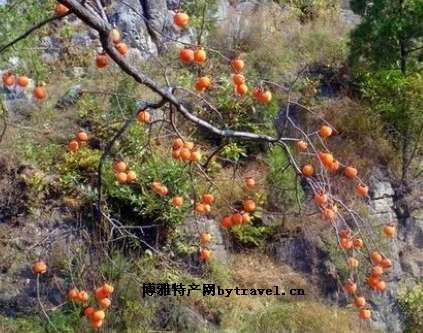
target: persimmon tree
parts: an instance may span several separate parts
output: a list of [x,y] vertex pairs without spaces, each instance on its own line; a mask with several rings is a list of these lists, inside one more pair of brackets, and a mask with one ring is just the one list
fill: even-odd
[[[74,15],[89,28],[97,32],[102,49],[92,60],[99,71],[115,64],[121,72],[149,90],[157,97],[155,101],[141,100],[138,106],[103,147],[97,170],[97,195],[95,215],[96,227],[113,235],[119,232],[121,236],[131,236],[131,229],[115,219],[104,209],[104,169],[111,166],[119,186],[141,185],[176,208],[188,207],[198,220],[211,214],[219,216],[221,228],[228,229],[250,223],[259,207],[254,198],[257,182],[252,176],[236,180],[244,190],[244,197],[233,198],[223,204],[227,209],[223,212],[213,212],[213,205],[217,204],[213,191],[220,191],[208,171],[209,163],[219,155],[227,144],[234,142],[263,143],[273,147],[281,147],[287,156],[289,168],[296,174],[295,187],[301,180],[312,194],[313,202],[309,206],[314,214],[318,214],[322,224],[333,231],[350,271],[348,281],[342,281],[346,293],[351,296],[361,319],[366,320],[371,318],[371,310],[363,295],[367,288],[382,293],[386,287],[381,275],[392,266],[392,262],[378,247],[374,232],[366,219],[340,198],[334,180],[341,179],[343,185],[355,193],[358,200],[367,201],[369,189],[357,168],[339,161],[330,151],[330,140],[338,132],[332,125],[323,119],[316,123],[314,132],[307,132],[293,118],[291,113],[294,106],[305,113],[313,113],[310,109],[292,100],[290,95],[297,78],[286,87],[282,84],[258,78],[249,78],[243,74],[247,64],[236,51],[220,50],[208,47],[201,36],[194,44],[175,41],[181,48],[176,56],[184,66],[191,66],[197,78],[192,82],[192,89],[187,91],[170,81],[164,72],[165,87],[130,63],[127,58],[128,47],[117,28],[111,26],[101,1],[59,0],[52,17],[41,22],[19,37],[0,48],[0,52],[9,48],[42,26],[54,20],[59,20],[70,14]],[[115,144],[136,121],[154,135],[154,126],[161,122],[172,134],[168,157],[187,167],[187,173],[192,177],[202,178],[210,184],[209,190],[201,193],[172,193],[171,185],[160,178],[145,184],[142,175],[138,175],[125,160],[125,156],[115,156],[114,151]],[[222,83],[206,65],[212,61],[227,65],[227,77],[233,84],[233,94],[227,97],[236,100],[238,104],[249,103],[266,106],[279,94],[287,94],[288,101],[281,115],[284,121],[283,130],[274,130],[274,135],[235,129],[220,116],[219,105],[213,94]],[[109,307],[113,287],[107,283],[94,291],[98,309],[88,302],[87,292],[72,288],[68,294],[68,300],[82,304],[85,313],[94,328],[102,326],[105,315],[104,309]],[[223,144],[209,151],[201,149],[199,140],[183,132],[178,125],[178,118],[201,130],[221,139]],[[209,233],[199,228],[199,258],[206,263],[214,256],[208,246],[213,240]],[[84,130],[78,130],[68,143],[69,154],[78,154],[81,147],[90,139],[90,133]],[[3,76],[3,84],[11,90],[18,86],[23,90],[28,84],[28,78],[24,76],[17,77],[11,70]],[[190,23],[189,15],[179,10],[174,17],[174,24],[180,29],[186,29]],[[37,84],[32,94],[39,104],[49,97],[45,85]],[[360,281],[357,269],[366,260],[369,264],[369,271],[365,281]],[[47,271],[46,263],[40,259],[33,266],[33,272],[39,276]],[[382,230],[387,237],[395,236],[395,226],[386,224]],[[218,115],[208,120],[196,111],[198,107]],[[183,98],[187,94],[197,102],[197,108],[187,106]],[[160,109],[164,110],[166,119],[153,120],[152,114]],[[287,137],[282,133],[296,133]],[[300,214],[302,203],[298,200]]]

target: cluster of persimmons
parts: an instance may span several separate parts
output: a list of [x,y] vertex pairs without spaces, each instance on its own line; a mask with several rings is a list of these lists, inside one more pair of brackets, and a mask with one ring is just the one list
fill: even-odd
[[[22,89],[24,89],[29,85],[30,79],[25,75],[16,76],[12,71],[6,71],[2,76],[3,86],[9,89],[19,87]],[[46,89],[44,83],[38,83],[32,91],[32,95],[36,100],[40,101],[45,99],[47,94]]]
[[[295,142],[296,149],[306,156],[313,155],[317,162],[330,174],[341,174],[355,183],[355,193],[360,197],[367,197],[369,189],[358,176],[358,171],[354,166],[341,164],[327,149],[316,151],[309,135]],[[90,320],[93,327],[100,328],[105,317],[105,310],[111,305],[110,296],[113,291],[113,287],[107,283],[95,290],[95,298],[98,306],[89,306],[89,293],[73,288],[69,290],[68,297],[71,301],[80,303],[84,305],[84,313]],[[311,161],[301,167],[301,176],[313,183],[312,187],[314,194],[313,200],[321,212],[323,219],[335,225],[339,212],[335,200],[325,186],[318,182],[313,181],[319,176],[315,170],[315,162]],[[370,289],[380,292],[385,290],[386,284],[382,279],[383,272],[392,267],[392,261],[376,250],[371,250],[368,255],[371,266],[365,281]],[[352,235],[350,229],[343,229],[337,232],[340,247],[347,253],[347,264],[354,274],[360,265],[359,260],[355,257],[355,253],[369,247],[359,235]],[[239,209],[234,209],[232,214],[224,216],[221,220],[221,227],[228,229],[234,226],[248,223],[252,220],[250,214],[256,210],[256,203],[250,197],[246,197]],[[181,138],[175,138],[172,143],[172,159],[193,163],[199,162],[202,156],[200,150],[196,148],[193,142],[186,141]],[[371,312],[365,299],[357,286],[357,282],[351,277],[343,286],[346,293],[353,297],[353,303],[359,310],[359,318],[366,320],[371,318]],[[246,95],[249,90],[246,79],[242,72],[245,66],[244,61],[237,56],[229,62],[232,73],[231,78],[236,94],[240,96]],[[196,64],[200,66],[208,60],[208,55],[204,47],[183,47],[179,52],[179,59],[186,65]],[[137,181],[137,174],[128,168],[127,164],[120,160],[116,160],[112,163],[118,184],[127,184]],[[191,201],[194,213],[201,216],[209,214],[215,201],[213,194],[209,193],[204,193],[199,200]],[[208,248],[213,236],[207,232],[202,232],[200,236],[200,248],[199,255],[201,260],[207,262],[210,258],[212,253]],[[3,75],[3,84],[9,88],[16,84],[24,88],[28,85],[29,79],[25,76],[17,77],[9,72]],[[77,132],[75,136],[68,144],[68,149],[73,153],[78,151],[81,145],[87,142],[88,134],[82,130]],[[252,90],[252,98],[261,103],[269,103],[272,99],[272,93],[259,85]],[[118,29],[111,29],[110,37],[117,51],[123,56],[127,53],[128,47],[121,39]],[[199,75],[194,84],[194,90],[202,92],[212,87],[212,79],[206,75]],[[183,29],[189,25],[190,19],[186,13],[178,11],[174,16],[174,24],[178,27]],[[155,181],[150,184],[150,190],[163,198],[169,194],[168,188],[159,181]],[[328,125],[324,123],[316,133],[323,142],[333,135],[334,130]],[[109,63],[109,56],[103,52],[96,55],[96,67],[105,68]],[[33,264],[32,269],[35,274],[44,274],[47,270],[47,266],[44,261],[38,260]],[[151,116],[147,110],[138,110],[137,119],[140,123],[148,124],[151,120]],[[246,177],[243,185],[247,192],[255,189],[256,183],[253,177]],[[34,90],[34,97],[41,100],[46,97],[45,88],[41,85],[37,85]],[[184,196],[176,195],[169,199],[172,205],[178,208],[184,205]],[[384,236],[392,237],[396,234],[395,226],[387,223],[383,228]],[[63,16],[70,11],[64,6],[58,3],[55,8],[56,15]]]
[[79,150],[81,146],[82,145],[87,143],[89,138],[87,132],[83,130],[78,130],[80,131],[76,132],[74,138],[69,141],[68,144],[68,150],[72,152],[75,152]]
[[[355,187],[355,193],[360,197],[364,197],[368,196],[368,186],[363,183],[358,177],[358,170],[352,166],[348,166],[341,164],[329,151],[318,151],[316,158],[329,173],[336,174],[342,171],[345,177],[357,180],[357,183]],[[322,190],[319,190],[314,193],[314,201],[321,210],[323,219],[326,220],[331,221],[335,219],[338,213],[337,206],[330,199],[329,195]],[[315,168],[311,162],[302,166],[302,176],[309,178],[315,176]],[[333,134],[333,130],[330,126],[322,125],[317,134],[324,140],[328,139]],[[296,142],[296,147],[299,152],[308,152],[309,148],[309,143],[305,140],[301,139]]]
[[106,311],[111,305],[111,301],[110,297],[114,291],[114,287],[111,284],[105,283],[103,285],[95,289],[94,296],[96,304],[90,304],[90,297],[88,292],[83,290],[79,290],[75,287],[70,289],[68,292],[68,299],[72,302],[81,304],[84,308],[83,312],[85,316],[89,319],[90,323],[93,328],[100,328],[103,324],[104,320],[106,316]]
[[[67,296],[68,300],[72,302],[81,304],[84,308],[83,312],[85,316],[89,319],[92,327],[96,329],[102,326],[106,315],[105,311],[111,306],[111,300],[110,298],[114,291],[114,287],[108,283],[104,283],[103,285],[95,289],[94,294],[96,305],[92,304],[90,306],[90,296],[88,292],[84,290],[80,290],[74,287],[68,290]],[[42,260],[38,260],[33,263],[32,268],[33,273],[39,275],[45,274],[47,271],[47,267],[46,263]]]
[[[316,158],[328,172],[333,174],[342,173],[346,178],[358,180],[355,189],[355,193],[360,197],[364,197],[368,196],[368,186],[363,183],[358,177],[358,171],[355,167],[343,165],[328,151],[318,151]],[[367,285],[373,290],[382,292],[386,289],[386,284],[381,278],[383,271],[392,267],[392,261],[374,249],[369,254],[371,266],[371,270],[367,278]],[[360,264],[351,252],[360,251],[365,245],[362,238],[358,237],[351,237],[349,229],[342,229],[338,233],[340,247],[348,253],[347,264],[350,269],[354,272],[357,270]],[[314,196],[314,201],[321,211],[323,219],[334,223],[339,213],[336,205],[329,194],[322,189],[318,190],[316,185]],[[345,292],[354,298],[353,303],[359,310],[359,317],[364,320],[371,318],[371,311],[367,306],[366,300],[358,291],[357,283],[350,278],[344,285]],[[333,134],[333,130],[330,126],[322,125],[317,133],[322,140],[326,140]],[[312,163],[302,166],[302,175],[311,180],[316,176]],[[305,139],[296,141],[297,150],[301,152],[309,152],[309,143]],[[393,237],[395,234],[395,227],[391,224],[386,224],[383,229],[384,236]]]

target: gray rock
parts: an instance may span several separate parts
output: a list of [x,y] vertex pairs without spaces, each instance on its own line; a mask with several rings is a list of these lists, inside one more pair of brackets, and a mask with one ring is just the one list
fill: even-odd
[[46,36],[41,38],[40,46],[45,49],[42,55],[42,59],[45,63],[50,64],[52,64],[60,60],[61,55],[62,51],[62,45],[60,41],[57,37],[51,36]]
[[130,46],[138,48],[148,57],[152,54],[157,54],[158,50],[149,33],[146,23],[147,19],[141,1],[135,0],[127,0],[125,5],[119,2],[113,2],[112,6],[110,19],[112,24],[118,27],[122,34],[122,38],[128,42]]
[[76,85],[76,86],[70,88],[65,94],[65,95],[60,98],[57,103],[56,106],[57,109],[62,109],[70,106],[75,104],[78,100],[81,95],[81,93],[82,89],[80,85]]
[[192,239],[194,242],[198,242],[198,235],[202,232],[206,232],[210,233],[212,237],[212,241],[208,247],[212,252],[213,260],[224,263],[228,262],[228,253],[226,249],[224,237],[223,236],[218,222],[212,219],[209,219],[205,217],[199,218],[194,217],[196,216],[189,216],[186,220],[184,224],[181,228],[181,232],[188,238]]
[[200,332],[204,331],[207,327],[208,321],[200,314],[196,311],[189,307],[181,305],[175,308],[173,312],[171,320],[177,326],[179,330],[183,330],[187,332]]

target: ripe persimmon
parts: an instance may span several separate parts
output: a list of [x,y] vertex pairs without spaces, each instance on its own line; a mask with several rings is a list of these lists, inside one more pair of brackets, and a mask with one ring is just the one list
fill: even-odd
[[79,290],[76,288],[72,288],[68,291],[67,296],[70,301],[75,301],[79,300]]
[[137,115],[137,120],[141,123],[149,124],[148,123],[150,122],[151,116],[149,112],[147,111],[139,111]]
[[357,238],[353,239],[353,247],[357,249],[362,248],[363,246],[363,240],[360,238]]
[[98,287],[95,291],[95,298],[98,300],[105,298],[109,296],[109,293],[102,287]]
[[166,196],[167,195],[169,191],[167,187],[163,185],[162,185],[159,190],[158,193],[158,194],[162,196]]
[[340,238],[348,238],[350,234],[350,230],[348,229],[343,229],[339,230],[338,234]]
[[329,208],[324,208],[322,214],[323,219],[324,219],[329,221],[334,219],[336,215],[336,214],[333,209]]
[[117,43],[115,47],[118,52],[122,55],[124,56],[128,52],[128,48],[127,44],[123,42],[118,42],[120,43]]
[[383,231],[384,235],[388,236],[389,237],[393,237],[395,235],[396,231],[395,225],[391,224],[386,224],[385,226],[384,224]]
[[184,48],[180,50],[179,57],[182,62],[186,64],[191,64],[194,60],[194,51],[190,49],[186,48]]
[[253,95],[255,99],[259,102],[264,104],[269,103],[272,99],[272,94],[269,90],[265,90],[262,88],[258,87],[253,90]]
[[251,217],[249,213],[248,212],[244,212],[240,215],[242,215],[242,224],[246,224],[250,222],[251,221]]
[[112,41],[112,42],[116,44],[120,42],[121,38],[120,31],[115,28],[113,28],[110,33],[110,37]]
[[33,96],[38,100],[43,100],[46,96],[46,90],[44,85],[38,84],[40,85],[36,85],[33,91]]
[[90,307],[86,307],[84,310],[84,315],[89,318],[92,317],[92,316],[95,311],[95,309],[93,307],[89,306]]
[[128,170],[127,177],[127,182],[131,183],[132,182],[136,181],[137,179],[137,175],[134,171],[130,170],[129,172]]
[[195,212],[199,214],[199,215],[203,215],[207,213],[206,212],[205,205],[202,203],[199,202],[195,204]]
[[172,153],[172,158],[175,159],[175,160],[180,159],[181,149],[175,149],[177,150],[173,150]]
[[83,302],[84,303],[88,301],[89,297],[88,293],[85,291],[79,291],[77,299],[81,302]]
[[103,298],[98,301],[98,305],[103,309],[105,309],[109,308],[111,304],[111,300],[110,299],[106,297],[107,298]]
[[183,12],[179,12],[175,14],[173,20],[174,20],[174,24],[179,27],[182,28],[186,27],[189,23],[190,18],[189,18],[188,14],[187,14]]
[[84,142],[88,141],[88,135],[85,131],[81,130],[76,133],[76,137],[79,142]]
[[367,283],[370,288],[375,289],[376,289],[376,287],[380,280],[380,277],[378,276],[369,276],[367,279]]
[[245,62],[241,59],[238,58],[231,60],[231,64],[230,62],[231,67],[235,73],[238,73],[242,71],[245,66]]
[[190,150],[194,149],[194,143],[190,141],[185,141],[183,145],[183,147],[188,149]]
[[199,150],[195,150],[191,152],[190,160],[194,162],[199,162],[201,160],[202,156],[200,151]]
[[231,227],[232,227],[233,223],[232,222],[232,217],[230,216],[224,216],[221,221],[220,223],[223,228],[227,229]]
[[117,181],[121,184],[124,184],[128,181],[128,177],[127,173],[123,172],[119,172],[121,173],[117,173],[116,176]]
[[69,12],[69,8],[64,5],[60,3],[57,3],[55,7],[55,11],[56,15],[60,16],[64,16],[65,15]]
[[202,244],[206,244],[210,242],[212,238],[210,234],[208,233],[201,233],[200,238],[201,245]]
[[314,167],[310,164],[308,164],[304,166],[302,170],[302,174],[306,177],[310,177],[313,176],[314,172]]
[[78,151],[79,149],[79,142],[76,140],[71,140],[70,142],[69,140],[68,147],[69,151],[74,152]]
[[94,329],[100,328],[103,324],[103,320],[96,320],[93,318],[94,314],[93,314],[90,321],[91,325]]
[[330,136],[331,136],[333,131],[331,127],[324,125],[320,127],[319,132],[320,137],[325,138],[329,137]]
[[110,284],[108,283],[104,283],[102,287],[103,289],[107,294],[107,295],[111,295],[114,291],[114,287]]
[[7,72],[3,74],[2,79],[4,85],[9,87],[14,85],[16,80],[16,78],[14,74],[10,72]]
[[245,76],[241,74],[235,74],[232,76],[232,80],[235,85],[239,85],[244,84],[246,80],[245,81]]
[[126,172],[128,168],[128,166],[125,162],[121,161],[115,161],[113,164],[113,168],[115,172],[119,173],[122,172]]
[[17,84],[23,88],[27,87],[29,83],[29,78],[27,76],[23,75],[17,78]]
[[350,257],[347,259],[347,263],[350,268],[354,269],[358,267],[359,266],[359,262],[356,258]]
[[327,203],[328,201],[328,196],[326,194],[322,193],[315,193],[314,198],[314,202],[319,206],[321,206]]
[[180,138],[176,138],[173,142],[172,148],[175,150],[178,149],[182,148],[184,145],[184,143],[182,139]]
[[364,297],[360,296],[359,296],[354,299],[354,305],[359,308],[361,308],[365,306],[366,305],[366,301]]
[[370,254],[370,258],[373,264],[376,265],[380,264],[383,258],[382,258],[381,254],[377,251],[372,251]]
[[340,241],[340,247],[343,249],[351,249],[353,247],[353,243],[352,240],[351,240],[347,238],[341,238]]
[[375,265],[372,269],[372,270],[370,274],[370,276],[375,277],[379,277],[383,274],[383,270],[382,266],[378,265]]
[[388,258],[383,258],[381,262],[380,261],[380,265],[385,269],[393,267],[392,266],[392,261]]
[[99,310],[95,311],[92,315],[92,319],[95,320],[103,320],[105,317],[105,312],[102,310]]
[[210,259],[211,255],[211,251],[210,251],[207,249],[200,249],[200,258],[201,260],[206,262]]
[[236,84],[235,89],[238,95],[243,96],[248,92],[248,86],[245,84],[239,84],[241,85],[237,85]]
[[211,86],[211,81],[209,77],[205,76],[198,78],[195,84],[195,89],[198,91],[203,91],[207,89]]
[[109,283],[104,283],[102,287],[108,295],[112,294],[114,291],[114,287]]
[[357,169],[351,166],[347,166],[344,170],[344,175],[349,178],[353,178],[357,176],[358,172]]
[[356,192],[358,196],[363,197],[368,195],[368,186],[365,185],[360,183],[356,187]]
[[243,209],[247,212],[251,212],[255,211],[256,207],[256,206],[255,202],[251,199],[245,199],[243,203]]
[[194,51],[194,60],[197,64],[201,64],[205,62],[207,59],[207,55],[206,51],[202,48],[199,48]]
[[185,161],[187,161],[191,160],[191,153],[190,149],[186,148],[182,148],[180,152],[180,158]]
[[376,284],[375,289],[381,292],[383,292],[384,291],[386,287],[386,283],[382,280],[381,280]]
[[107,54],[103,52],[104,53],[98,53],[96,57],[96,67],[99,68],[105,68],[109,63],[109,58]]
[[231,216],[231,221],[233,225],[237,225],[242,224],[242,215],[240,213],[236,213]]
[[319,158],[323,165],[325,165],[327,167],[331,165],[334,161],[334,158],[332,154],[331,153],[323,152],[319,152]]
[[327,166],[328,170],[333,173],[335,173],[339,170],[340,166],[340,165],[339,161],[335,160],[331,163],[331,164]]
[[371,311],[367,309],[360,309],[359,312],[359,318],[363,320],[369,320],[371,317]]
[[248,177],[244,179],[244,183],[247,188],[250,189],[254,188],[256,184],[255,179],[251,177]]
[[172,198],[172,205],[174,205],[176,207],[180,207],[182,206],[184,202],[184,198],[181,196],[176,196]]
[[32,266],[32,269],[33,273],[38,274],[42,274],[46,273],[47,269],[47,266],[45,262],[41,260],[37,260],[39,261],[34,262]]
[[350,280],[348,280],[344,285],[344,289],[347,293],[351,295],[355,293],[357,291],[357,287],[356,283],[355,283]]
[[202,198],[202,202],[203,204],[207,204],[212,205],[214,203],[215,199],[213,195],[214,194],[207,193],[205,194],[203,194]]
[[211,206],[208,204],[204,204],[204,209],[206,213],[210,213],[211,211]]
[[308,145],[305,141],[301,140],[299,140],[296,142],[296,146],[299,151],[303,152],[307,150],[308,146]]

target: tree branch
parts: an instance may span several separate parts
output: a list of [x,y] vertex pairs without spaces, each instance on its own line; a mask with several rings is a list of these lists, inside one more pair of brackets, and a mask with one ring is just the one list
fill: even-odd
[[41,28],[51,22],[57,20],[61,19],[71,13],[71,11],[66,14],[62,16],[58,16],[56,15],[52,17],[50,17],[38,23],[32,27],[24,33],[4,46],[0,47],[0,53],[4,52],[7,49],[11,47],[15,44],[24,39],[32,33],[37,30]]

